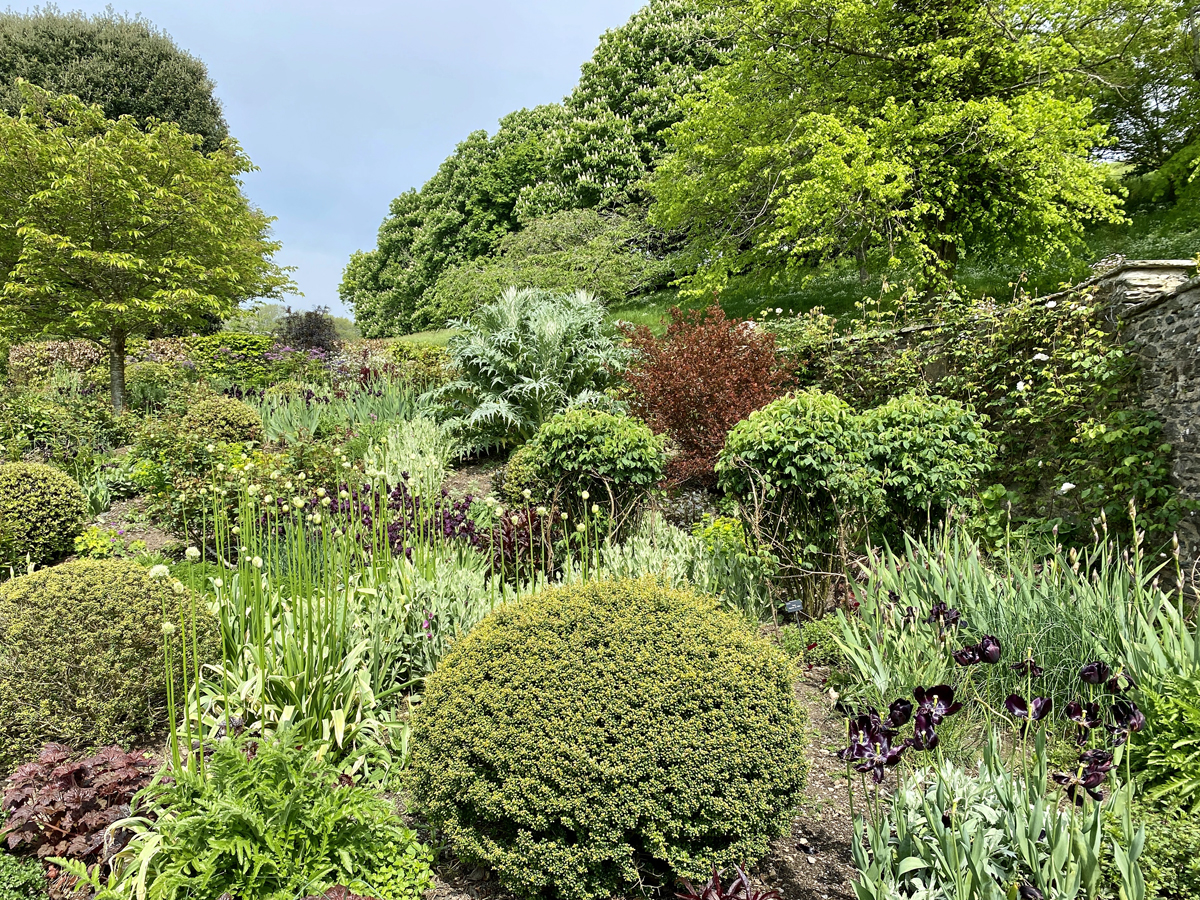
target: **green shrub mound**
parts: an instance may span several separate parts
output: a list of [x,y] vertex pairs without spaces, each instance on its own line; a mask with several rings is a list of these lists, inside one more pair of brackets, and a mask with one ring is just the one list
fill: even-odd
[[426,696],[414,719],[412,787],[416,804],[466,858],[492,866],[504,886],[518,895],[587,900],[620,896],[638,886],[672,885],[677,877],[706,878],[712,867],[757,860],[786,825],[803,786],[806,720],[793,695],[786,656],[750,632],[740,618],[718,610],[713,599],[667,588],[649,578],[588,583],[549,591],[495,611],[451,652],[427,681]]
[[185,433],[213,443],[235,443],[260,440],[262,435],[262,422],[260,414],[248,405],[232,398],[217,397],[199,402],[186,413],[181,423],[181,430]]
[[[164,611],[171,622],[178,623],[184,606],[190,626],[191,609],[186,591],[177,594],[170,580],[151,578],[147,569],[129,560],[77,560],[15,578],[0,586],[0,775],[35,756],[45,742],[60,742],[81,751],[108,744],[138,746],[165,725],[167,680],[164,664]],[[201,659],[208,662],[219,656],[217,622],[201,608],[197,610]]]
[[35,566],[47,563],[69,552],[77,535],[83,530],[87,515],[87,500],[79,484],[60,470],[41,464],[12,463],[0,465],[0,567],[13,567],[19,571],[26,569],[27,554]]

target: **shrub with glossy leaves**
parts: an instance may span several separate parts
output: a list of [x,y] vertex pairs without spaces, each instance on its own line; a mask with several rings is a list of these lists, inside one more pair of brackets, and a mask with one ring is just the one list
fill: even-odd
[[630,331],[631,343],[639,354],[626,376],[633,389],[632,407],[658,433],[666,433],[678,449],[668,465],[668,477],[677,483],[693,479],[706,483],[716,480],[712,469],[733,425],[783,393],[790,380],[776,353],[773,334],[744,321],[727,319],[718,305],[699,310],[671,309],[671,321],[663,338],[657,338],[644,326]]
[[467,444],[475,448],[516,446],[531,438],[540,426],[557,413],[575,406],[604,406],[608,401],[603,391],[612,384],[627,355],[615,342],[605,326],[603,306],[593,297],[583,292],[565,295],[526,289],[509,289],[495,302],[479,309],[469,320],[453,323],[460,331],[447,345],[458,377],[430,391],[425,398],[441,407],[443,416]]
[[83,530],[88,510],[85,494],[78,483],[58,469],[42,464],[11,463],[0,465],[0,567],[10,566],[19,571],[25,569],[27,556],[35,566],[47,563],[69,552],[77,535]]
[[243,402],[231,398],[215,397],[196,404],[184,416],[181,423],[181,431],[198,439],[219,443],[223,442],[234,443],[259,440],[262,435],[262,419],[258,412]]
[[[76,560],[15,578],[0,586],[0,770],[7,772],[23,761],[33,758],[46,742],[58,742],[82,749],[113,743],[136,747],[165,725],[167,682],[164,666],[164,614],[174,624],[186,613],[190,626],[191,608],[186,591],[178,594],[169,580],[152,578],[147,569],[129,560]],[[219,656],[216,622],[201,606],[197,611],[201,660],[207,662]]]
[[[528,445],[535,481],[554,497],[556,506],[566,510],[574,517],[582,516],[585,507],[596,504],[615,520],[624,519],[635,504],[649,493],[663,477],[665,458],[662,439],[655,436],[643,422],[626,416],[593,409],[582,408],[567,411],[552,418],[540,428]],[[585,491],[589,499],[581,498]]]
[[415,802],[463,856],[492,866],[505,888],[519,895],[594,900],[708,875],[712,867],[757,860],[786,825],[804,783],[805,718],[794,697],[786,657],[709,598],[671,589],[648,578],[587,583],[548,591],[499,608],[454,648],[428,680],[414,723],[412,785]]
[[995,449],[984,428],[984,419],[970,406],[949,398],[909,393],[889,400],[881,405],[863,412],[858,418],[868,462],[880,473],[891,522],[914,530],[943,515],[947,507],[970,493],[991,462]]

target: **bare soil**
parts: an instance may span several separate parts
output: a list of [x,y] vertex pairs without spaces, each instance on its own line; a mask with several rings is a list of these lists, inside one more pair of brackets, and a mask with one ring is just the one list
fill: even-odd
[[105,526],[122,532],[126,542],[142,541],[149,553],[163,553],[170,555],[171,550],[182,546],[182,540],[177,536],[150,523],[144,511],[144,498],[133,498],[114,502],[109,510],[98,518]]

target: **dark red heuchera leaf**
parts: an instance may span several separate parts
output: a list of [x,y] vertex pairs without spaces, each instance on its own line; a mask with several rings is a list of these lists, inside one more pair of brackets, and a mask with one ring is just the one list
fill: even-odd
[[783,895],[777,890],[755,890],[744,869],[735,865],[736,876],[726,885],[722,881],[723,872],[714,867],[710,879],[698,887],[686,880],[680,882],[680,888],[674,896],[680,900],[778,900]]
[[[47,744],[36,761],[20,766],[7,780],[0,807],[9,814],[0,833],[9,849],[18,852],[35,853],[40,857],[63,856],[89,863],[98,861],[106,845],[106,828],[128,815],[133,796],[149,782],[158,764],[144,754],[130,754],[118,747],[108,747],[89,757],[72,761],[71,749],[59,744]],[[111,834],[108,843],[109,854],[118,850],[126,838]]]
[[631,407],[657,434],[667,433],[679,451],[668,463],[667,480],[676,485],[691,480],[711,484],[715,479],[713,467],[731,428],[751,413],[784,394],[793,382],[777,355],[773,334],[744,321],[727,319],[720,307],[714,304],[705,309],[684,312],[674,307],[666,334],[659,340],[644,326],[626,330],[632,346],[639,355],[625,376],[633,389]]

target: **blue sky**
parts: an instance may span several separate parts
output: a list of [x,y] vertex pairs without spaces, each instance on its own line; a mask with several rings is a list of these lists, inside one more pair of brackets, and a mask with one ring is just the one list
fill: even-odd
[[[291,300],[296,307],[328,306],[343,313],[335,292],[350,252],[371,247],[392,197],[427,180],[459,141],[474,129],[495,130],[497,119],[515,109],[559,100],[571,90],[603,31],[622,24],[646,0],[430,0],[314,2],[307,0],[135,0],[128,5],[112,0],[116,10],[144,15],[208,65],[232,132],[261,171],[249,176],[245,185],[253,202],[278,219],[274,230],[284,246],[279,261],[298,268],[294,276],[305,298]],[[60,0],[60,8],[101,12],[109,0],[82,3]]]

